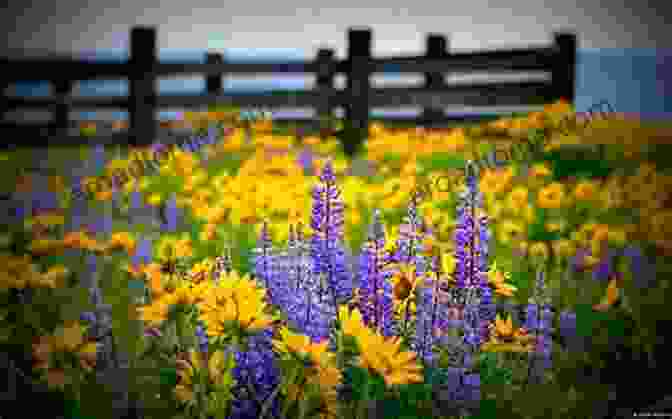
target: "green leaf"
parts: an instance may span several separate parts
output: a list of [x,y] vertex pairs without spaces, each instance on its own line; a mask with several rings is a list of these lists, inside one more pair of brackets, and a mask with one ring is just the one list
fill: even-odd
[[174,368],[161,368],[159,371],[160,383],[162,386],[171,387],[171,388],[176,386],[178,381],[177,370]]

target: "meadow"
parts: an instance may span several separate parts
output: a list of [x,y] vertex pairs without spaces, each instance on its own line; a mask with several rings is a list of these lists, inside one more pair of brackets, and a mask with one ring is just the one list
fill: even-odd
[[[47,393],[67,418],[127,417],[128,404],[137,407],[138,417],[163,419],[326,418],[605,418],[628,417],[668,394],[665,386],[641,385],[666,379],[665,330],[669,328],[667,262],[670,252],[672,175],[662,155],[669,149],[670,127],[615,116],[580,125],[571,106],[559,101],[538,112],[449,129],[394,128],[372,123],[362,154],[347,160],[333,131],[299,132],[262,118],[247,124],[218,109],[184,116],[202,147],[170,150],[157,159],[158,145],[142,149],[89,147],[54,150],[17,150],[2,156],[3,206],[0,246],[0,343],[15,374]],[[40,164],[62,175],[20,171],[41,156]],[[150,161],[155,168],[123,176],[136,161]],[[127,399],[118,412],[119,393]]]

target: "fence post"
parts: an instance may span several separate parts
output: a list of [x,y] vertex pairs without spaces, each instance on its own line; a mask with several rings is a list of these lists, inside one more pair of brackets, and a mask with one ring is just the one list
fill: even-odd
[[552,82],[554,86],[555,94],[556,98],[562,98],[573,104],[575,100],[575,83],[576,61],[576,52],[577,44],[575,35],[568,33],[554,33],[554,40],[557,51],[553,65],[552,72]]
[[317,60],[318,67],[316,79],[316,84],[320,97],[320,101],[316,110],[319,122],[319,127],[322,132],[331,126],[331,120],[333,116],[333,82],[335,73],[334,60],[334,50],[330,49],[318,49]]
[[7,90],[10,84],[7,80],[0,80],[0,123],[3,123],[9,111],[8,97]]
[[353,156],[368,136],[369,106],[370,80],[369,63],[371,59],[372,33],[371,29],[348,29],[348,76],[347,89],[349,97],[349,102],[346,106],[346,134],[342,144],[347,155]]
[[57,101],[60,101],[55,106],[52,124],[52,133],[54,134],[67,136],[69,125],[69,114],[70,108],[67,103],[61,102],[66,100],[71,93],[73,81],[68,79],[60,79],[55,81],[54,82],[54,95]]
[[[209,95],[213,95],[220,94],[222,89],[222,73],[214,75],[208,75],[206,78],[206,90]],[[210,52],[206,54],[206,64],[219,64],[223,63],[223,56],[219,53]]]
[[138,146],[151,144],[156,138],[156,122],[155,118],[156,104],[156,76],[153,71],[156,60],[156,30],[152,27],[139,26],[131,29],[130,42],[129,81],[129,145]]
[[[448,43],[446,37],[440,34],[429,34],[427,37],[427,49],[425,57],[429,59],[438,59],[446,57],[448,54]],[[439,122],[439,120],[443,118],[444,112],[442,108],[425,108],[422,113],[421,120],[425,123],[430,125]],[[434,89],[439,88],[445,85],[443,73],[435,73],[432,72],[424,74],[425,82],[425,87]]]

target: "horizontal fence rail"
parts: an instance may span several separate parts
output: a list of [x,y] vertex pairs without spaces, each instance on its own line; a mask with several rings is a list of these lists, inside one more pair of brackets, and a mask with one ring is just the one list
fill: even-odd
[[[427,51],[424,56],[372,57],[372,33],[370,29],[349,29],[348,34],[348,57],[338,61],[331,49],[320,49],[315,59],[280,62],[228,63],[221,54],[208,53],[205,63],[157,62],[156,30],[152,27],[136,27],[131,29],[130,56],[128,62],[92,62],[80,59],[58,58],[0,59],[3,70],[0,80],[4,88],[0,105],[1,125],[4,134],[1,147],[7,147],[9,139],[16,142],[11,146],[32,145],[61,145],[105,143],[120,141],[135,145],[147,145],[166,135],[156,118],[156,111],[167,108],[200,108],[216,104],[247,108],[312,108],[317,118],[299,119],[294,122],[318,124],[333,117],[335,108],[342,107],[345,111],[345,128],[349,135],[343,137],[345,152],[354,153],[366,136],[369,121],[382,119],[372,117],[371,108],[423,107],[421,117],[389,117],[381,120],[414,123],[421,125],[448,125],[475,117],[457,118],[446,116],[444,108],[453,106],[474,107],[538,106],[563,98],[572,104],[574,100],[576,54],[576,40],[573,34],[555,33],[553,45],[539,48],[450,53],[446,37],[431,33],[427,39]],[[278,90],[247,94],[226,92],[222,88],[222,77],[240,74],[312,74],[316,76],[315,88],[306,90]],[[83,137],[71,132],[70,111],[77,109],[116,109],[129,111],[129,127],[127,131],[88,137]],[[507,73],[543,71],[549,75],[547,81],[496,82],[463,84],[446,83],[445,75],[467,74],[481,71]],[[129,96],[75,96],[71,94],[74,81],[125,79],[129,81]],[[158,94],[156,84],[158,78],[198,75],[206,78],[206,91],[202,94]],[[378,73],[424,74],[425,81],[422,87],[372,87],[371,76]],[[9,96],[4,90],[15,82],[47,80],[53,84],[53,97],[27,97]],[[38,109],[52,112],[54,119],[46,124],[19,124],[3,121],[9,110]],[[335,89],[333,78],[338,75],[346,75],[346,89]],[[27,135],[39,135],[37,139],[27,139]]]

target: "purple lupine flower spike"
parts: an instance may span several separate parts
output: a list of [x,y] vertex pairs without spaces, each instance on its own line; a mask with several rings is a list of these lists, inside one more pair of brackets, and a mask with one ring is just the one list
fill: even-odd
[[272,301],[273,298],[272,285],[273,279],[273,250],[272,241],[268,227],[268,222],[264,221],[262,225],[257,247],[253,251],[256,256],[253,257],[254,272],[255,278],[265,286]]
[[391,336],[393,331],[393,308],[392,287],[390,281],[393,272],[385,267],[391,262],[391,256],[385,249],[385,237],[384,228],[380,220],[380,212],[376,210],[373,216],[373,221],[370,227],[368,241],[364,244],[360,258],[360,306],[364,322],[372,326],[386,336]]
[[281,308],[287,316],[289,321],[296,329],[310,337],[314,341],[320,341],[329,337],[331,322],[335,312],[332,308],[326,293],[320,294],[322,287],[321,276],[313,273],[312,259],[310,255],[310,247],[303,234],[303,228],[300,222],[291,236],[288,246],[289,267],[286,279],[279,280],[288,287],[287,296]]
[[640,289],[649,287],[654,284],[656,279],[655,266],[653,263],[649,262],[641,247],[637,245],[626,246],[624,250],[624,256],[630,261],[630,268],[634,285]]
[[131,210],[137,210],[141,208],[142,208],[143,204],[142,203],[142,196],[140,191],[139,190],[135,190],[130,193],[130,204],[129,206]]
[[90,157],[89,161],[91,165],[91,169],[97,173],[105,168],[106,161],[105,148],[103,144],[97,144],[93,146],[91,157]]
[[314,275],[325,275],[327,287],[333,298],[334,307],[343,302],[349,300],[352,294],[352,284],[346,261],[343,245],[344,207],[340,191],[337,187],[331,161],[327,161],[320,176],[320,182],[313,190],[313,206],[311,216],[311,227],[314,233],[311,243],[311,254],[313,259]]
[[423,221],[419,214],[417,209],[419,197],[418,193],[414,193],[408,206],[404,222],[399,228],[399,237],[396,244],[397,251],[394,256],[396,262],[407,264],[415,264],[417,273],[421,275],[425,270],[425,261],[422,255],[423,249],[422,243],[424,238],[423,225]]
[[207,353],[208,351],[208,343],[209,343],[207,334],[206,333],[205,328],[201,325],[200,324],[196,326],[195,333],[198,340],[199,350],[199,351],[203,353]]
[[592,273],[593,280],[605,282],[609,280],[615,272],[614,267],[613,261],[615,256],[617,255],[617,251],[614,249],[609,249],[606,253],[603,258],[594,269]]
[[58,195],[56,193],[48,191],[43,191],[41,192],[34,192],[33,194],[32,211],[34,215],[36,215],[44,212],[51,211],[58,209],[60,206]]
[[152,247],[151,243],[148,239],[144,238],[139,241],[135,254],[131,258],[133,265],[146,264],[151,263],[152,255]]
[[162,227],[164,231],[169,232],[174,232],[177,230],[178,210],[175,194],[173,194],[167,201],[164,208],[165,214],[165,222]]
[[304,147],[298,157],[298,163],[303,169],[305,174],[312,174],[314,169],[313,163],[314,161],[314,155],[312,151],[309,147]]
[[[232,411],[229,419],[257,419],[261,414],[259,399],[264,400],[268,398],[280,382],[279,371],[275,363],[275,358],[272,345],[272,331],[267,330],[259,334],[250,337],[247,351],[235,350],[235,364],[233,375],[237,383],[233,390],[234,396],[232,403]],[[280,407],[279,398],[275,398],[271,410],[272,416],[278,416]],[[249,385],[253,388],[258,400],[253,400],[249,390]]]
[[530,358],[529,381],[535,383],[541,382],[543,378],[543,371],[550,367],[552,360],[551,356],[552,340],[552,326],[553,312],[551,308],[544,281],[544,269],[539,267],[534,291],[527,307],[527,312],[525,326],[535,337],[536,341],[534,352]]

